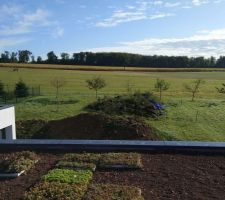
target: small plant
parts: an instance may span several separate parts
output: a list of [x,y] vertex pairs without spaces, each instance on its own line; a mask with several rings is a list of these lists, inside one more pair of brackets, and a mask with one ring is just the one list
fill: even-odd
[[20,81],[16,83],[15,89],[14,92],[16,97],[19,98],[25,97],[29,96],[29,89],[27,85],[22,81],[24,80],[20,80]]
[[56,90],[56,95],[57,109],[58,111],[59,99],[59,92],[60,88],[64,87],[66,83],[65,79],[61,77],[55,77],[52,81],[51,79],[51,84]]
[[86,193],[83,198],[83,200],[144,200],[144,199],[141,194],[141,189],[140,189],[137,187],[132,186],[128,186],[109,184],[91,184],[88,188],[87,192]]
[[192,84],[185,84],[184,87],[186,90],[187,91],[191,93],[192,95],[192,100],[193,102],[195,98],[197,93],[199,93],[200,89],[200,86],[205,83],[205,81],[201,79],[199,79],[195,80]]
[[155,84],[155,88],[157,92],[158,91],[160,95],[160,101],[162,98],[162,92],[168,90],[170,85],[169,83],[164,80],[160,79],[157,79]]
[[126,83],[125,87],[126,89],[127,94],[131,94],[133,90],[133,86],[131,82],[130,81],[129,79]]
[[96,99],[98,96],[98,90],[99,90],[105,87],[106,85],[106,83],[104,79],[100,77],[96,77],[91,79],[86,80],[87,86],[89,89],[94,90],[95,90],[96,94]]
[[83,170],[77,171],[66,169],[54,169],[50,171],[49,170],[48,174],[44,175],[42,178],[43,181],[53,182],[68,183],[68,184],[81,183],[87,184],[92,178],[92,172],[88,170]]

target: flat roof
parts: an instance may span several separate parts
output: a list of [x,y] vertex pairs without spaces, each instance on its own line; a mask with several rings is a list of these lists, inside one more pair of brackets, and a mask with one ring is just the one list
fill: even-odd
[[0,110],[6,109],[14,106],[12,105],[0,105]]

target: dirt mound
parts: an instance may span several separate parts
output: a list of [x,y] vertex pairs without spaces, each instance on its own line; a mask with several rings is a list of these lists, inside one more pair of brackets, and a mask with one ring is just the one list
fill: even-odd
[[114,117],[107,115],[88,113],[84,113],[86,114],[81,114],[77,116],[48,122],[48,124],[41,129],[39,133],[35,134],[34,138],[59,139],[110,139],[114,140],[118,139],[118,140],[122,139],[127,140],[156,140],[161,139],[155,135],[150,127],[143,120],[127,117],[117,117],[119,116]]

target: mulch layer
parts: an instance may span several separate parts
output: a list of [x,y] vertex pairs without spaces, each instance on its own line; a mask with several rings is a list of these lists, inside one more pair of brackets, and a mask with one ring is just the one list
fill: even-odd
[[[118,171],[114,170],[108,171],[95,171],[92,183],[108,183],[133,186],[141,187],[145,200],[158,199],[162,200],[167,199],[180,199],[184,200],[186,199],[197,200],[225,199],[225,157],[221,155],[195,155],[173,154],[158,154],[156,153],[152,154],[142,154],[142,160],[145,167],[141,170],[128,171],[126,170]],[[21,199],[25,191],[26,191],[36,183],[39,181],[42,175],[47,173],[47,171],[53,168],[62,155],[55,153],[39,153],[40,161],[30,170],[24,175],[15,179],[0,179],[0,200],[8,200]],[[0,158],[6,155],[4,153],[0,153]]]

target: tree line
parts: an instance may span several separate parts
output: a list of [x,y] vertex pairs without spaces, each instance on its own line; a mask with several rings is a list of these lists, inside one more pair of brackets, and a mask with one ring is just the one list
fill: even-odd
[[104,52],[100,53],[86,52],[74,53],[71,55],[65,52],[61,53],[59,57],[52,51],[48,52],[45,60],[40,56],[35,57],[31,51],[27,50],[20,50],[17,52],[12,52],[6,51],[1,54],[0,59],[0,63],[27,63],[50,64],[78,65],[103,66],[110,66],[134,67],[162,68],[225,68],[225,56],[221,56],[217,59],[214,57],[207,58],[203,57],[198,57],[176,56],[165,56],[155,55],[151,56],[135,54],[125,53],[108,53]]

